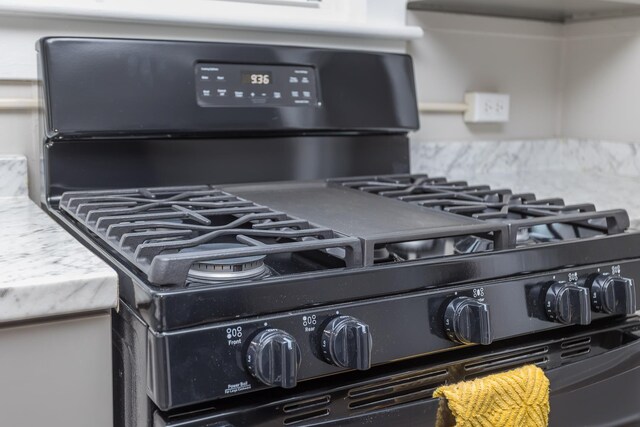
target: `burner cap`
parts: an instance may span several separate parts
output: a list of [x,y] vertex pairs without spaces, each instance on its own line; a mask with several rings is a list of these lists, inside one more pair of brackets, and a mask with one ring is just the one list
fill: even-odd
[[437,239],[432,240],[419,240],[393,243],[388,245],[387,246],[390,252],[406,260],[414,260],[441,254],[442,252],[441,243]]
[[[269,271],[264,263],[265,255],[256,255],[254,256],[249,256],[203,261],[198,261],[193,263],[188,273],[188,278],[196,280],[213,281],[228,281],[258,277],[263,275]],[[248,246],[237,243],[211,243],[181,250],[181,253],[189,252],[196,253],[211,250],[218,250],[244,248]]]
[[391,254],[386,246],[382,246],[380,247],[376,247],[374,250],[374,261],[380,262],[390,260],[391,258]]

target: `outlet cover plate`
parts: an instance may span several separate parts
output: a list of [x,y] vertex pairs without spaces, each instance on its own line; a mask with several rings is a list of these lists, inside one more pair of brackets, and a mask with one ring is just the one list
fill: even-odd
[[467,108],[464,117],[464,121],[468,123],[505,123],[509,121],[510,113],[510,94],[477,92],[471,92],[464,95]]

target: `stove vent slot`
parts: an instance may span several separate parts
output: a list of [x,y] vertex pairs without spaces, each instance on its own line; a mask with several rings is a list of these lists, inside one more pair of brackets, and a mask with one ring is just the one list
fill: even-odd
[[561,343],[561,348],[563,349],[567,349],[589,345],[590,345],[591,341],[591,337],[583,337],[585,338],[580,338],[572,340],[569,340]]
[[348,396],[351,400],[348,406],[352,410],[376,410],[423,399],[432,397],[433,390],[444,383],[448,376],[447,370],[442,370],[427,372],[422,371],[406,375],[392,377],[384,381],[352,389],[348,392]]
[[560,356],[561,359],[565,359],[576,358],[587,355],[591,352],[591,337],[585,337],[566,341],[561,344],[561,349],[568,350],[561,353]]
[[577,357],[585,356],[591,352],[591,337],[584,337],[566,341],[560,344],[560,348],[564,350],[568,350],[560,353],[560,359],[571,359]]
[[524,365],[531,364],[544,368],[548,361],[547,355],[549,348],[545,346],[529,350],[525,352],[514,352],[508,355],[487,360],[480,362],[469,363],[464,366],[464,371],[469,372],[465,376],[465,380],[471,379],[493,373],[499,371],[503,371],[509,369],[513,369]]
[[320,397],[297,401],[292,403],[287,404],[283,406],[283,412],[288,414],[302,411],[306,411],[314,409],[328,405],[332,398],[328,395]]
[[284,419],[283,425],[294,425],[316,419],[324,417],[329,415],[330,413],[329,409],[324,409],[312,412],[298,415],[290,417]]
[[560,357],[563,359],[573,358],[583,356],[588,354],[592,351],[590,347],[585,347],[587,348],[579,348],[569,351],[561,353]]
[[329,415],[330,411],[327,407],[331,401],[331,397],[328,395],[302,400],[301,400],[283,405],[282,411],[286,414],[292,414],[283,420],[283,425],[294,425],[314,419],[322,418]]

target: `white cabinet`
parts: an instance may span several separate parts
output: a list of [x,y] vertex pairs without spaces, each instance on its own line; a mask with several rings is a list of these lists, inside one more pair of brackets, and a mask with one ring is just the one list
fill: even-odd
[[633,14],[640,14],[640,0],[634,0],[496,0],[409,0],[408,9],[493,16],[528,19],[552,22],[573,22],[583,20],[602,19]]
[[109,427],[113,426],[112,403],[111,346],[110,342],[111,326],[109,313],[76,318],[24,324],[13,326],[0,326],[0,425],[20,427],[42,426],[55,427]]

